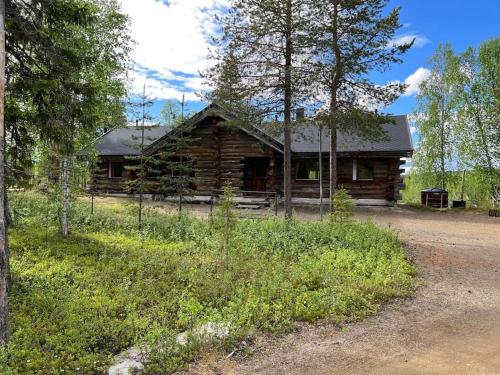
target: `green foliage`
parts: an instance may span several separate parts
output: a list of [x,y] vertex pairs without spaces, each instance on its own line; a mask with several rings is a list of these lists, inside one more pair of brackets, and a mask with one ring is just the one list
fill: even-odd
[[[457,173],[451,170],[466,170],[468,177],[466,183],[467,199],[476,204],[487,206],[500,189],[500,127],[499,107],[500,99],[498,88],[500,84],[498,67],[500,59],[500,37],[484,42],[479,49],[471,48],[460,54],[456,54],[450,44],[440,45],[430,60],[431,70],[430,76],[421,86],[421,91],[417,98],[418,107],[415,113],[419,142],[413,160],[416,177],[408,180],[415,186],[438,186],[454,192],[457,188]],[[416,194],[407,192],[406,196],[416,197]]]
[[[466,171],[464,185],[464,200],[467,201],[467,206],[472,208],[472,205],[482,208],[489,208],[491,205],[488,175],[484,170],[476,170]],[[421,174],[417,171],[412,171],[409,175],[405,177],[404,182],[406,187],[403,191],[403,202],[407,204],[421,204],[421,190],[432,187],[438,186],[440,179],[439,174]],[[449,200],[460,200],[462,189],[462,172],[446,172],[447,190],[449,193]]]
[[414,114],[419,135],[419,146],[415,153],[414,164],[419,173],[433,176],[439,174],[439,182],[433,186],[447,189],[446,171],[451,164],[454,157],[454,150],[455,132],[453,118],[457,103],[456,96],[456,79],[457,59],[450,45],[445,45],[439,45],[435,53],[429,61],[431,68],[430,77],[420,85],[420,92],[417,97],[418,107]]
[[219,233],[221,240],[221,246],[226,256],[229,252],[231,247],[231,240],[236,222],[235,215],[233,211],[235,206],[235,194],[232,185],[227,181],[224,186],[224,190],[223,194],[219,199],[219,203],[215,213],[213,223],[215,228]]
[[354,216],[355,204],[352,198],[348,192],[345,188],[341,187],[335,192],[332,203],[334,211],[330,213],[329,217],[331,222],[347,222],[352,220]]
[[[74,237],[65,239],[58,236],[56,220],[51,223],[47,246],[44,228],[39,224],[44,216],[46,199],[35,193],[11,193],[10,200],[17,214],[15,226],[11,230],[12,282],[10,294],[12,333],[11,343],[0,355],[0,374],[58,373],[85,374],[104,373],[114,355],[135,344],[141,344],[150,355],[144,371],[151,374],[170,373],[182,367],[199,353],[202,344],[192,340],[183,348],[175,341],[178,333],[211,322],[223,322],[230,327],[229,338],[220,346],[226,348],[236,340],[260,331],[283,332],[292,329],[295,321],[325,319],[336,322],[358,319],[377,310],[380,305],[389,298],[408,295],[412,290],[414,269],[406,259],[400,242],[393,233],[377,228],[373,223],[326,224],[277,219],[235,221],[231,235],[231,254],[221,267],[220,236],[208,222],[185,216],[162,214],[153,209],[145,210],[143,232],[136,229],[133,204],[116,206],[100,205],[92,217],[87,204],[76,202],[73,211]],[[231,201],[228,194],[227,209]]]
[[5,118],[7,130],[10,135],[7,145],[10,165],[25,171],[31,167],[33,151],[43,144],[54,154],[73,155],[97,137],[99,129],[110,124],[124,122],[124,110],[122,98],[126,93],[124,77],[129,64],[130,39],[127,17],[121,13],[119,3],[115,0],[106,1],[94,0],[74,0],[26,1],[12,0],[7,5],[9,15],[6,30],[8,43],[6,71],[10,78],[6,94]]

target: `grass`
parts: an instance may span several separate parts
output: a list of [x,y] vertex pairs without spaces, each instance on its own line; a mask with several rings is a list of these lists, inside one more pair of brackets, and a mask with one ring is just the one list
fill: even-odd
[[73,213],[74,234],[69,240],[57,235],[57,207],[35,193],[14,193],[10,197],[15,225],[10,232],[12,282],[10,290],[11,345],[0,353],[0,374],[103,374],[116,354],[133,345],[142,343],[150,352],[144,373],[171,373],[195,358],[204,345],[193,340],[186,346],[179,346],[174,339],[178,333],[198,327],[208,322],[222,323],[230,328],[228,338],[217,345],[222,350],[230,349],[239,339],[262,332],[281,333],[293,330],[295,322],[324,319],[338,323],[359,319],[375,312],[385,300],[410,294],[414,285],[414,268],[405,258],[402,244],[392,232],[380,229],[370,223],[310,223],[277,219],[237,220],[231,234],[230,248],[225,248],[215,224],[186,216],[162,214],[152,209],[146,211],[142,233],[137,232],[134,205],[100,205],[92,217],[88,204],[76,201]]

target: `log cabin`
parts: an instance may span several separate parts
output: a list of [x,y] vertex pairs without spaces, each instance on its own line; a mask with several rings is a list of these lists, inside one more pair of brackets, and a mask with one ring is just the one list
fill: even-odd
[[[283,143],[280,136],[274,136],[262,126],[240,125],[230,125],[232,116],[216,104],[211,104],[187,121],[193,142],[181,152],[194,160],[194,172],[197,183],[193,188],[201,196],[222,188],[227,180],[239,192],[283,192]],[[400,190],[404,188],[402,181],[404,158],[411,157],[413,150],[410,132],[406,116],[395,116],[392,124],[382,125],[388,137],[381,141],[364,141],[355,136],[338,133],[338,182],[359,202],[372,202],[392,204],[401,198]],[[301,124],[293,130],[292,159],[292,195],[295,202],[314,202],[320,195],[319,151],[321,142],[323,152],[321,153],[324,197],[328,197],[329,165],[329,153],[330,141],[326,131],[320,140],[319,128],[310,124]],[[125,167],[132,156],[141,154],[137,145],[142,129],[134,126],[110,131],[104,135],[97,146],[101,167],[107,171],[107,181],[101,189],[105,193],[124,193],[127,180],[132,177]],[[166,127],[146,127],[144,153],[150,155],[160,152],[173,132]],[[155,194],[154,190],[145,193]]]

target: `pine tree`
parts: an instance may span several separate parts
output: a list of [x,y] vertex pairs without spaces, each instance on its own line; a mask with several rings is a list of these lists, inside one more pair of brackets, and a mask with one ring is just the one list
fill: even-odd
[[312,7],[315,11],[314,23],[310,26],[315,28],[319,39],[313,52],[317,73],[319,95],[326,95],[328,99],[325,103],[326,110],[318,115],[318,120],[330,128],[330,201],[332,201],[337,187],[337,132],[355,134],[364,138],[373,139],[384,139],[384,133],[379,125],[390,121],[388,117],[379,115],[375,108],[381,105],[388,105],[404,92],[405,85],[397,83],[380,86],[370,80],[367,74],[374,70],[383,72],[393,63],[401,63],[400,56],[410,48],[412,43],[398,44],[392,41],[396,32],[401,26],[399,22],[399,8],[394,9],[387,16],[383,16],[389,0],[315,0]]
[[308,26],[311,22],[309,1],[303,0],[233,0],[229,11],[221,20],[224,32],[218,43],[220,47],[215,56],[219,63],[207,76],[217,98],[230,107],[231,112],[238,114],[240,108],[245,108],[245,120],[257,123],[274,119],[280,120],[284,141],[284,178],[285,214],[288,219],[292,215],[291,196],[291,159],[292,113],[295,106],[302,106],[309,83],[307,51],[311,44]]

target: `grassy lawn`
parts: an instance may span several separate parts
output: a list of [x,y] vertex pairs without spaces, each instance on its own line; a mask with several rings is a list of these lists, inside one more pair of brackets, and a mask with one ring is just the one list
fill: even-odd
[[[73,212],[73,236],[66,240],[57,235],[57,211],[53,203],[34,193],[15,193],[10,196],[15,224],[10,231],[12,285],[10,291],[11,345],[0,354],[0,374],[103,374],[116,354],[133,345],[142,343],[151,351],[144,373],[170,373],[193,360],[203,345],[192,340],[185,346],[179,346],[175,340],[177,333],[198,327],[208,322],[220,323],[230,328],[226,341],[217,344],[221,350],[231,349],[238,340],[261,332],[280,333],[293,329],[294,322],[324,319],[335,322],[352,321],[376,312],[381,303],[391,298],[409,295],[414,287],[414,268],[405,258],[402,245],[395,235],[370,223],[310,223],[277,219],[237,220],[228,247],[223,249],[221,234],[215,224],[186,216],[164,214],[152,209],[146,210],[143,231],[138,233],[134,205],[99,205],[92,217],[87,203],[76,202]],[[48,232],[45,226],[48,206],[50,218]]]

